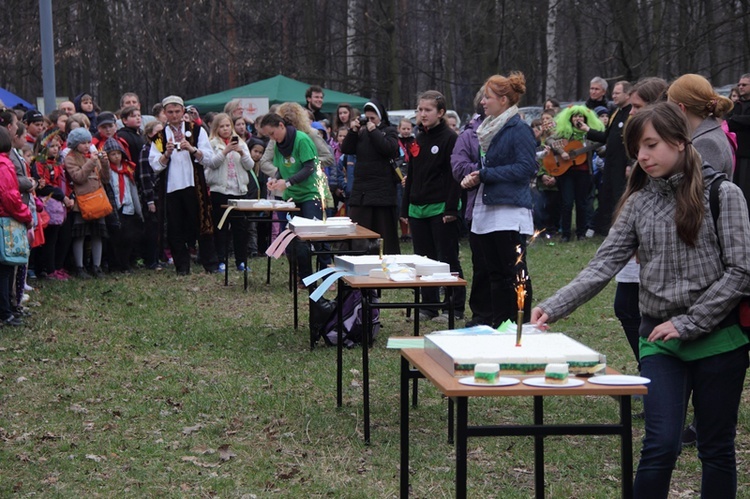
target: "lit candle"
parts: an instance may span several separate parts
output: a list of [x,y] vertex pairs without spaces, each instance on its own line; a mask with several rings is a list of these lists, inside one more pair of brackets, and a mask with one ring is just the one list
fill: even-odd
[[517,316],[516,346],[521,346],[522,330],[524,315],[524,308],[526,291],[525,288],[525,276],[522,270],[518,277],[518,281],[516,286],[517,302],[518,311]]
[[383,238],[379,238],[378,240],[379,246],[379,256],[380,260],[383,260],[384,254],[384,242]]

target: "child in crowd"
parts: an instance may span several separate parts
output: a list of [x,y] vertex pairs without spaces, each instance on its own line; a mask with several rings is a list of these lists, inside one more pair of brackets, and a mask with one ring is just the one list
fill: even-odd
[[91,95],[87,93],[82,93],[75,97],[73,101],[75,106],[76,112],[85,115],[89,121],[89,131],[94,135],[97,131],[97,121],[98,109]]
[[[345,215],[348,209],[346,205],[350,195],[353,183],[354,171],[356,164],[356,155],[352,154],[341,154],[339,149],[340,155],[336,163],[335,186],[331,187],[337,207],[341,203],[343,203],[343,210],[339,210],[341,215]],[[349,129],[345,126],[343,126],[337,130],[337,138],[339,147],[346,137]]]
[[[255,137],[250,137],[247,143],[250,151],[250,155],[254,163],[254,171],[259,185],[255,185],[255,181],[251,179],[248,185],[248,197],[262,199],[266,198],[268,193],[266,185],[268,181],[268,176],[260,170],[260,161],[265,151],[266,146],[264,141]],[[259,225],[257,222],[251,222],[249,229],[250,238],[249,236],[248,247],[250,258],[256,257],[263,252],[270,244],[270,237],[272,228],[268,225],[278,225],[264,223]]]
[[[406,178],[410,156],[410,150],[415,143],[415,138],[413,135],[413,124],[409,119],[403,118],[399,121],[398,130],[398,139],[400,150],[400,159],[397,161],[403,176]],[[409,241],[411,238],[409,225],[402,220],[399,220],[401,232],[401,241]],[[397,187],[398,207],[400,213],[403,194],[404,182]]]
[[37,196],[44,201],[44,209],[49,217],[48,225],[44,229],[44,244],[35,249],[35,268],[37,277],[41,279],[66,280],[70,277],[63,267],[64,258],[68,250],[69,238],[59,237],[66,218],[67,208],[72,208],[74,202],[65,194],[66,182],[64,168],[59,156],[62,145],[62,139],[61,132],[56,129],[41,139],[39,152],[32,173],[38,179]]
[[107,155],[110,167],[110,183],[115,194],[116,206],[112,206],[117,210],[120,223],[120,230],[112,233],[113,262],[110,262],[110,270],[117,270],[129,274],[134,247],[141,235],[143,217],[135,179],[135,164],[128,159],[125,151],[120,142],[113,138],[109,138],[104,144],[103,150]]
[[139,164],[137,170],[137,181],[141,195],[142,207],[144,222],[143,255],[144,265],[149,269],[158,271],[164,269],[160,262],[161,253],[162,228],[164,227],[163,210],[159,202],[157,185],[158,179],[149,163],[148,159],[151,143],[165,127],[160,120],[154,120],[145,125],[144,132],[145,143],[139,154]]

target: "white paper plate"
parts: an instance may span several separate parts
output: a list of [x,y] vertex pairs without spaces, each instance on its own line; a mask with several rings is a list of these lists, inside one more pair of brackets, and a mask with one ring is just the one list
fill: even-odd
[[650,379],[645,377],[629,375],[602,375],[598,376],[595,376],[588,378],[589,383],[603,385],[644,385],[650,383]]
[[516,378],[504,377],[499,377],[497,383],[492,384],[486,383],[480,383],[475,381],[473,376],[468,376],[457,380],[462,384],[471,386],[486,387],[513,386],[512,385],[520,384],[520,380]]
[[554,388],[564,388],[575,387],[583,385],[584,383],[582,380],[569,377],[565,384],[559,384],[547,383],[544,377],[536,377],[532,378],[524,379],[523,382],[526,385],[535,387]]

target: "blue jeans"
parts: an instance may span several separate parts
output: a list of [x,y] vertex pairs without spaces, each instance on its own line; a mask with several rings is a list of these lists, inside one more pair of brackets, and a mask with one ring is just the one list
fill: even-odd
[[650,355],[641,359],[641,374],[651,379],[648,389],[648,395],[644,397],[645,421],[645,435],[634,486],[634,498],[667,498],[672,472],[681,449],[681,437],[688,401],[692,392],[696,424],[698,456],[702,464],[701,498],[732,498],[736,496],[737,484],[735,449],[734,445],[739,405],[746,371],[748,367],[748,350],[746,346],[729,352],[689,362],[667,355]]

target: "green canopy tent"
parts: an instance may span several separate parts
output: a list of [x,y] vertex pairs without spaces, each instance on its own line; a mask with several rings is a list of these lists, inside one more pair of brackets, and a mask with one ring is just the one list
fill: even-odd
[[[223,111],[224,105],[231,100],[237,98],[260,97],[267,97],[270,105],[286,102],[296,102],[306,106],[305,93],[310,85],[281,75],[221,92],[189,100],[185,104],[196,106],[201,113],[213,111],[218,112]],[[324,94],[324,103],[322,111],[326,113],[334,113],[339,103],[347,103],[361,110],[368,99],[356,95],[339,92],[323,88]]]

